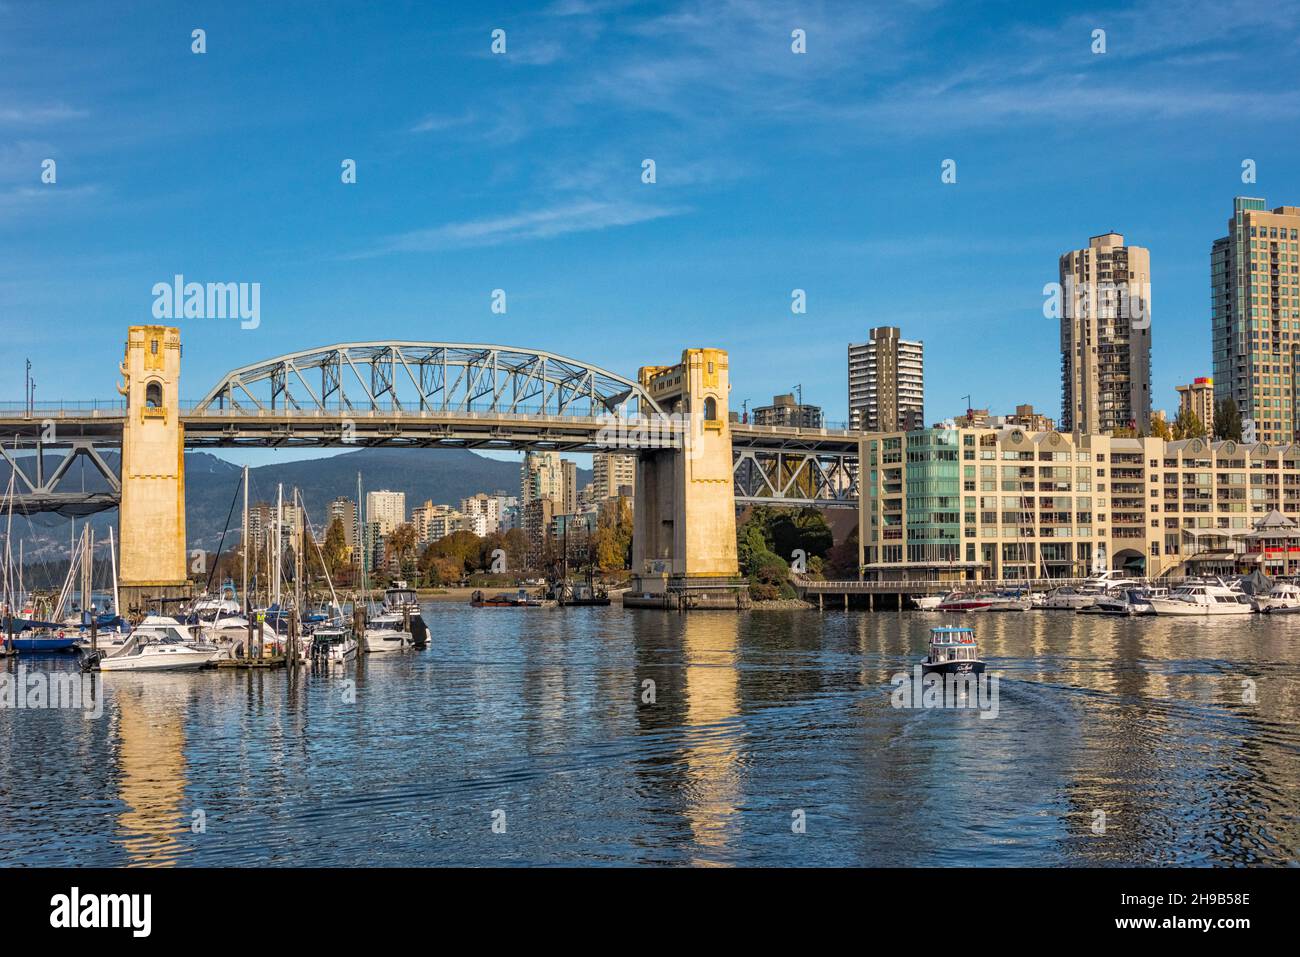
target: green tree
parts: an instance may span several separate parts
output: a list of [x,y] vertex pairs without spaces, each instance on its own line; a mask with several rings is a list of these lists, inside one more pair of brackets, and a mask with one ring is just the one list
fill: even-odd
[[1230,440],[1238,442],[1242,441],[1242,417],[1235,401],[1231,396],[1224,399],[1214,404],[1214,431],[1215,437],[1221,440]]
[[1181,410],[1173,426],[1172,431],[1174,439],[1184,439],[1204,437],[1206,433],[1204,425],[1194,411],[1189,408]]

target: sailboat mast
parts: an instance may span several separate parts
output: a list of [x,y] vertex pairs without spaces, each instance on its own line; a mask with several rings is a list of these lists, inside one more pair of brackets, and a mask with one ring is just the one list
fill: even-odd
[[110,557],[110,565],[112,577],[113,593],[113,609],[114,615],[120,616],[120,610],[118,588],[118,580],[116,564],[115,545],[112,527],[110,524],[109,531]]
[[303,513],[299,504],[298,488],[294,487],[294,514],[296,519],[297,539],[294,546],[295,572],[295,613],[301,620],[301,612],[303,596],[301,577],[303,565],[301,560],[302,544],[304,533],[302,517]]
[[282,538],[283,506],[282,483],[278,483],[277,488],[277,499],[274,546],[274,590],[275,604],[279,616],[281,601],[281,589],[280,574],[282,566]]
[[245,617],[249,615],[250,610],[248,592],[248,553],[249,549],[248,536],[248,466],[245,464],[243,471],[243,508],[241,528],[242,576],[241,598]]

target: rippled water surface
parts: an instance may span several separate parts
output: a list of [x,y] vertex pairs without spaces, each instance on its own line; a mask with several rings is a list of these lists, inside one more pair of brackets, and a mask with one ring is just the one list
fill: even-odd
[[[909,865],[1282,864],[1296,861],[1300,794],[1300,616],[1209,621],[1162,619],[1115,620],[1048,612],[970,616],[998,685],[997,713],[892,708],[890,677],[916,664],[936,616],[924,613],[780,612],[667,614],[606,609],[488,609],[427,605],[432,647],[329,671],[97,676],[104,714],[90,719],[70,710],[0,710],[0,864],[335,865],[530,864]],[[69,659],[23,659],[26,669],[72,671]]]

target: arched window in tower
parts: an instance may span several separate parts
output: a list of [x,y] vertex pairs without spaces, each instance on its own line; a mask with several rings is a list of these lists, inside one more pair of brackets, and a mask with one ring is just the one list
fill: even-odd
[[157,381],[151,381],[146,385],[145,396],[145,408],[156,409],[161,408],[163,404],[163,392],[161,383]]
[[710,396],[705,398],[704,409],[704,418],[708,421],[717,421],[717,403],[715,398]]

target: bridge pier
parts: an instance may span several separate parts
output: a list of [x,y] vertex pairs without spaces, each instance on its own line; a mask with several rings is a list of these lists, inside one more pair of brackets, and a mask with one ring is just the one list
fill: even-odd
[[120,599],[123,610],[148,608],[148,599],[186,596],[189,592],[186,569],[184,474],[184,438],[180,415],[179,387],[180,369],[180,334],[177,328],[151,325],[130,327],[121,372],[125,379],[118,391],[127,398],[121,445],[120,565]]
[[633,585],[624,598],[625,606],[689,609],[716,608],[736,609],[748,606],[747,584],[738,576],[732,448],[728,416],[729,373],[727,352],[716,349],[687,349],[678,365],[640,368],[638,381],[664,413],[680,426],[680,447],[642,450],[638,453],[633,536]]

